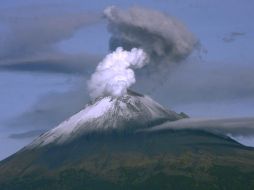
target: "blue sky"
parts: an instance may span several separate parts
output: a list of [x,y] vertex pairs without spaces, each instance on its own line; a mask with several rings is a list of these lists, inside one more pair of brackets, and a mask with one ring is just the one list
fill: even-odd
[[[140,92],[148,94],[162,104],[174,110],[186,112],[193,117],[237,117],[254,116],[254,94],[254,68],[253,61],[254,25],[251,19],[254,18],[254,2],[250,0],[145,0],[114,1],[106,0],[97,1],[65,0],[48,0],[44,1],[26,0],[2,0],[0,4],[0,136],[0,159],[4,158],[18,150],[33,139],[35,135],[21,135],[33,131],[38,132],[52,128],[64,119],[82,109],[89,99],[86,87],[86,82],[99,60],[108,53],[108,47],[110,35],[107,30],[107,24],[105,20],[100,19],[103,9],[111,5],[115,5],[125,9],[132,6],[138,6],[158,10],[175,17],[183,22],[187,27],[199,39],[201,46],[201,52],[196,52],[178,68],[170,73],[163,84],[156,86],[155,90],[150,86],[149,79],[142,79],[133,87]],[[18,139],[15,135],[21,134]]]

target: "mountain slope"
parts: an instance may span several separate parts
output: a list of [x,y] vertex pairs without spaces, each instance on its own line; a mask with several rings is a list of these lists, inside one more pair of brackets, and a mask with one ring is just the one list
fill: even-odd
[[254,150],[242,146],[234,141],[216,136],[211,134],[198,131],[164,131],[163,133],[159,132],[153,133],[140,133],[125,135],[120,137],[115,135],[99,136],[91,138],[84,136],[75,140],[70,143],[59,146],[49,145],[34,149],[26,149],[16,154],[4,161],[0,165],[0,190],[30,189],[35,190],[39,189],[51,190],[66,189],[71,190],[94,189],[171,189],[175,190],[184,189],[206,189],[210,190],[221,189],[236,190],[241,189],[252,190],[254,186],[254,165],[253,161],[254,157]]
[[139,189],[150,190],[159,189],[182,190],[202,189],[211,190],[236,190],[241,189],[250,190],[254,189],[254,150],[243,146],[228,137],[218,136],[207,132],[196,130],[177,130],[169,129],[161,131],[149,131],[140,129],[152,127],[165,121],[175,120],[183,118],[176,113],[167,110],[149,98],[144,96],[129,92],[124,98],[104,98],[97,100],[80,112],[62,124],[39,137],[31,144],[10,157],[0,162],[0,190],[84,190],[108,190],[115,190]]

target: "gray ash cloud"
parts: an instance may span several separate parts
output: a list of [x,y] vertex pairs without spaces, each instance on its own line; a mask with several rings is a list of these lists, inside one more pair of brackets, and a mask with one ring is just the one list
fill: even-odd
[[104,16],[108,21],[108,29],[111,34],[111,37],[109,45],[111,51],[115,50],[119,45],[125,49],[129,50],[134,47],[144,49],[150,56],[151,61],[155,63],[164,62],[170,63],[171,62],[177,62],[182,60],[189,56],[192,52],[199,44],[198,40],[195,37],[180,21],[173,17],[154,10],[151,10],[139,7],[133,7],[128,10],[123,10],[116,7],[112,6],[104,9]]

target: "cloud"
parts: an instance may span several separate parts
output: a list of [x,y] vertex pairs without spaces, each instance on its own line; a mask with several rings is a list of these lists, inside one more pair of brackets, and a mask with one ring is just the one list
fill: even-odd
[[141,78],[137,88],[141,89],[145,92],[151,92],[151,95],[155,97],[161,101],[161,103],[179,105],[199,103],[210,103],[221,102],[225,104],[230,101],[235,103],[240,100],[249,99],[253,99],[254,95],[254,86],[253,82],[254,78],[253,74],[254,68],[252,65],[244,63],[240,64],[235,63],[215,62],[202,62],[194,60],[177,67],[162,83],[157,83],[157,87],[150,91],[151,87],[151,81],[147,84],[146,79]]
[[20,139],[33,138],[38,136],[47,131],[45,130],[32,130],[30,131],[29,131],[21,133],[15,133],[10,135],[9,138],[16,139]]
[[171,16],[164,14],[160,12],[139,7],[133,7],[128,10],[123,10],[119,8],[111,6],[104,10],[104,15],[108,22],[108,29],[111,34],[110,44],[109,45],[111,50],[115,50],[119,45],[125,49],[129,50],[134,47],[138,48],[142,48],[150,57],[151,61],[155,64],[162,62],[166,63],[177,62],[182,60],[189,56],[192,52],[198,45],[198,41],[190,31],[179,21]]
[[[56,62],[63,61],[63,69],[65,72],[68,64],[70,64],[69,68],[71,73],[72,66],[71,59],[78,59],[71,55],[64,54],[57,48],[56,44],[72,37],[79,29],[93,25],[101,21],[101,14],[99,13],[83,10],[68,8],[64,6],[53,7],[40,5],[35,7],[33,6],[18,7],[11,9],[2,9],[0,16],[0,28],[3,28],[0,32],[1,36],[0,41],[0,63],[1,69],[30,69],[32,64],[38,64],[34,67],[40,69],[43,63],[47,64],[49,63],[58,65],[59,70],[61,65]],[[48,71],[51,67],[54,71],[57,68],[53,66],[48,68]],[[76,56],[80,58],[80,55]],[[68,60],[64,60],[65,57]]]
[[223,37],[222,39],[225,43],[229,43],[233,42],[240,37],[242,37],[246,35],[244,32],[232,32],[228,34]]
[[215,118],[209,118],[205,119],[193,118],[182,119],[177,121],[171,122],[167,122],[163,124],[149,129],[144,131],[149,131],[172,130],[182,130],[186,129],[197,130],[201,130],[211,132],[217,134],[239,136],[239,135],[246,136],[253,136],[254,134],[254,117],[249,117],[251,118],[221,118],[223,119]]
[[102,55],[85,54],[87,53],[80,54],[70,55],[58,52],[58,53],[55,52],[54,54],[35,56],[36,57],[12,59],[12,60],[8,62],[4,62],[7,64],[0,65],[0,70],[19,71],[43,72],[50,73],[57,73],[74,74],[78,74],[82,75],[90,73],[95,67],[98,62],[102,59]]

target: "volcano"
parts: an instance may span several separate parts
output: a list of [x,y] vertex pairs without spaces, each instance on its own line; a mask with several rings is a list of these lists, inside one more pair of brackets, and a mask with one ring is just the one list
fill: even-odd
[[109,96],[100,98],[98,98],[94,101],[90,103],[82,110],[52,130],[46,133],[34,141],[30,146],[33,147],[41,146],[52,143],[57,144],[64,144],[84,135],[114,132],[126,133],[135,129],[141,128],[145,128],[160,124],[166,121],[173,121],[181,119],[185,117],[183,113],[182,114],[178,114],[172,111],[166,109],[162,106],[150,98],[129,90],[127,94],[123,96],[119,97],[113,97]]
[[0,162],[0,190],[7,190],[85,190],[143,189],[147,190],[162,189],[178,190],[205,189],[209,190],[226,189],[232,190],[237,189],[254,189],[254,149],[246,147],[227,137],[200,130],[177,130],[171,129],[160,131],[143,130],[155,127],[164,123],[178,120],[188,117],[184,112],[179,114],[165,108],[147,96],[129,91],[126,95],[119,97],[108,96],[95,99],[79,112],[54,128],[38,137],[30,144],[8,158]]

